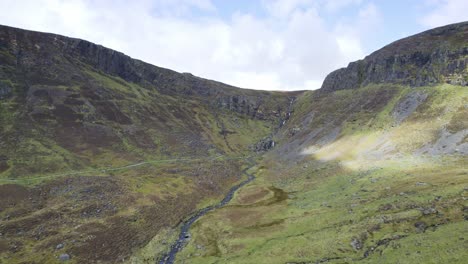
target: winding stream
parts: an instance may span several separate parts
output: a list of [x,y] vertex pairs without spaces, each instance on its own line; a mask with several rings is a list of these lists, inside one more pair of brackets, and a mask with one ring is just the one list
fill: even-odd
[[200,210],[183,223],[177,240],[170,246],[170,251],[161,258],[157,263],[162,264],[170,264],[174,263],[175,259],[177,253],[180,252],[187,243],[190,237],[189,230],[193,223],[203,216],[209,212],[222,207],[232,200],[235,192],[242,187],[250,182],[256,178],[253,175],[248,173],[247,171],[254,166],[252,161],[249,159],[250,166],[243,170],[242,173],[248,176],[248,178],[237,185],[231,188],[223,200],[216,204],[211,206],[206,207]]

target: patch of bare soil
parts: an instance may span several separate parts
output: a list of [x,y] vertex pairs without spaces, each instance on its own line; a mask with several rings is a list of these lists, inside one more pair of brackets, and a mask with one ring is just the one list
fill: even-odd
[[260,200],[266,196],[270,193],[267,189],[258,189],[253,192],[242,196],[239,198],[239,202],[240,202],[243,204],[251,204],[256,202],[256,201]]

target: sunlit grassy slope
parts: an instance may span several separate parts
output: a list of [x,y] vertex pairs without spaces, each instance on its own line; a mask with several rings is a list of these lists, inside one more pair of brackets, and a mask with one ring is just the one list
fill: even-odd
[[177,259],[179,263],[392,263],[465,263],[468,256],[467,202],[468,192],[468,160],[466,153],[468,122],[468,88],[449,85],[415,88],[386,85],[374,85],[354,90],[348,90],[324,94],[309,92],[298,100],[292,118],[278,135],[279,147],[270,153],[256,169],[257,179],[237,193],[233,203],[200,219],[194,226],[190,243]]

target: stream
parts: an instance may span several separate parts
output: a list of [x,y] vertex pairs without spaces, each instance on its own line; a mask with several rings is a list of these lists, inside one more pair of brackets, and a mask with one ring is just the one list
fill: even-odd
[[[242,171],[242,175],[244,174],[248,176],[248,178],[237,185],[231,188],[223,200],[216,204],[204,208],[200,210],[184,222],[183,222],[178,238],[171,246],[169,252],[164,255],[157,263],[162,264],[170,264],[174,263],[177,253],[181,251],[188,242],[190,238],[189,230],[193,223],[203,216],[209,212],[222,207],[232,200],[235,192],[242,187],[250,182],[256,178],[253,175],[246,172],[255,165],[251,165]],[[250,163],[253,164],[253,162]]]

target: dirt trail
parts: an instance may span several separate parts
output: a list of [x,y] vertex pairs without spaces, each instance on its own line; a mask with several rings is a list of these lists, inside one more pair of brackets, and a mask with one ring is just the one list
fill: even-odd
[[[138,167],[150,164],[164,163],[175,162],[180,162],[184,161],[185,162],[207,160],[213,161],[223,157],[222,154],[214,157],[206,159],[202,158],[177,158],[173,159],[157,160],[145,161],[137,163],[127,165],[119,167],[106,167],[76,171],[73,171],[62,173],[51,174],[32,177],[26,177],[17,179],[15,178],[0,178],[0,184],[6,184],[10,183],[13,184],[18,183],[24,181],[34,182],[35,181],[55,178],[63,176],[68,176],[84,174],[90,174],[94,172],[100,172],[102,173],[127,169]],[[239,159],[239,157],[233,157],[227,159]]]

